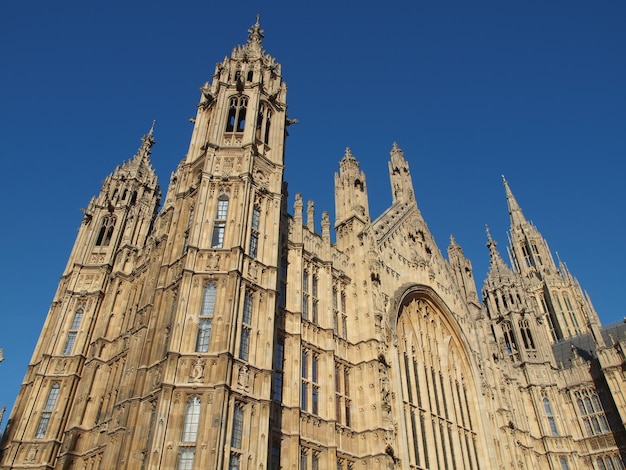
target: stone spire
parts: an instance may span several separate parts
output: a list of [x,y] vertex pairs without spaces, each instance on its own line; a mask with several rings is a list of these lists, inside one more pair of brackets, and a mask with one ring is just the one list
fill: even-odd
[[262,45],[262,40],[264,37],[264,31],[260,27],[259,20],[261,15],[257,14],[256,23],[248,30],[248,34],[249,32],[247,43],[243,47],[247,54],[254,58],[257,58],[263,56],[264,52]]
[[491,236],[488,226],[486,226],[486,232],[488,240],[486,245],[490,253],[490,265],[488,273],[487,281],[495,281],[507,279],[507,280],[513,278],[513,273],[503,260],[497,248],[497,243]]
[[138,161],[141,163],[149,164],[149,158],[151,154],[151,150],[155,142],[153,134],[156,121],[157,120],[153,120],[151,127],[148,133],[141,138],[141,144],[135,156],[134,155],[134,160]]
[[505,187],[505,191],[506,195],[508,208],[512,227],[519,226],[528,223],[522,212],[522,211],[513,194],[504,175],[502,175],[503,183]]
[[395,202],[399,200],[409,201],[414,199],[414,195],[412,182],[408,162],[405,160],[403,152],[399,147],[395,141],[390,152],[389,171],[392,190],[393,201]]

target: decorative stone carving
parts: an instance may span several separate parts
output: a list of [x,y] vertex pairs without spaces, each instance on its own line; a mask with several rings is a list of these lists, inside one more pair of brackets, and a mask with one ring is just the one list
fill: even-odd
[[239,389],[247,391],[249,387],[249,370],[247,366],[242,366],[244,367],[241,367],[238,374],[237,385]]
[[192,369],[190,377],[190,382],[200,382],[204,379],[204,375],[205,361],[199,359],[193,362]]
[[26,462],[31,463],[35,461],[38,451],[38,445],[34,445],[29,448],[29,449],[25,459]]

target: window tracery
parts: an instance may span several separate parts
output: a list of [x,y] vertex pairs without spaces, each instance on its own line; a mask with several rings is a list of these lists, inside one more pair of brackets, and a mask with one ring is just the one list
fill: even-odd
[[272,110],[270,106],[266,103],[262,102],[259,109],[256,126],[256,140],[266,144],[270,143],[269,142],[270,128],[271,126]]
[[610,432],[610,428],[602,405],[600,399],[596,390],[589,389],[577,390],[574,394],[579,413],[579,417],[582,419],[585,431],[588,436],[592,436]]
[[451,326],[436,306],[427,300],[414,297],[404,302],[400,310],[397,327],[398,345],[401,373],[403,380],[403,405],[407,429],[407,444],[412,465],[427,468],[478,469],[477,440],[470,388],[467,381],[471,374],[465,349]]
[[229,133],[235,132],[236,133],[240,133],[244,131],[245,127],[247,104],[248,106],[248,97],[244,95],[238,95],[230,98],[229,103],[229,110],[226,127],[226,132]]
[[218,198],[216,214],[214,221],[211,245],[212,248],[221,248],[223,247],[225,232],[228,209],[229,202],[229,198],[226,193],[222,193]]
[[96,246],[109,246],[113,233],[116,221],[116,217],[112,215],[106,215],[102,220],[101,227],[96,240]]
[[201,308],[198,323],[198,330],[196,340],[196,352],[208,352],[215,303],[216,293],[216,284],[212,282],[207,284],[204,288]]

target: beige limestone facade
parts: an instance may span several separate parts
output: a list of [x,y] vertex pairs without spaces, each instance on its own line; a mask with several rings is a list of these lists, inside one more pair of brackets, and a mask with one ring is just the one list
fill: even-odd
[[279,64],[263,50],[259,22],[250,29],[246,45],[236,47],[202,88],[189,151],[172,176],[161,208],[161,192],[149,158],[154,139],[152,130],[145,136],[135,157],[114,169],[88,206],[1,444],[1,469],[219,469],[223,470],[492,469],[624,469],[626,407],[625,396],[626,338],[623,327],[603,328],[588,296],[563,264],[555,262],[543,236],[524,216],[506,181],[505,191],[510,213],[510,267],[502,258],[489,234],[490,270],[479,297],[471,264],[453,238],[446,256],[438,248],[417,205],[408,163],[397,144],[390,151],[389,170],[393,201],[377,220],[370,219],[366,177],[348,148],[335,175],[334,237],[328,212],[321,215],[321,232],[315,230],[314,206],[296,194],[290,214],[284,176],[286,127],[294,122],[287,115],[286,89]]

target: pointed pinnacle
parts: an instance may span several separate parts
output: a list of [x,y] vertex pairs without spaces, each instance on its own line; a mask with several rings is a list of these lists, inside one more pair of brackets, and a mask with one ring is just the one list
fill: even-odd
[[352,153],[350,148],[348,147],[346,147],[343,159],[346,160],[356,160]]
[[513,226],[518,226],[528,223],[524,216],[521,209],[514,196],[504,175],[502,175],[509,212],[512,227]]

